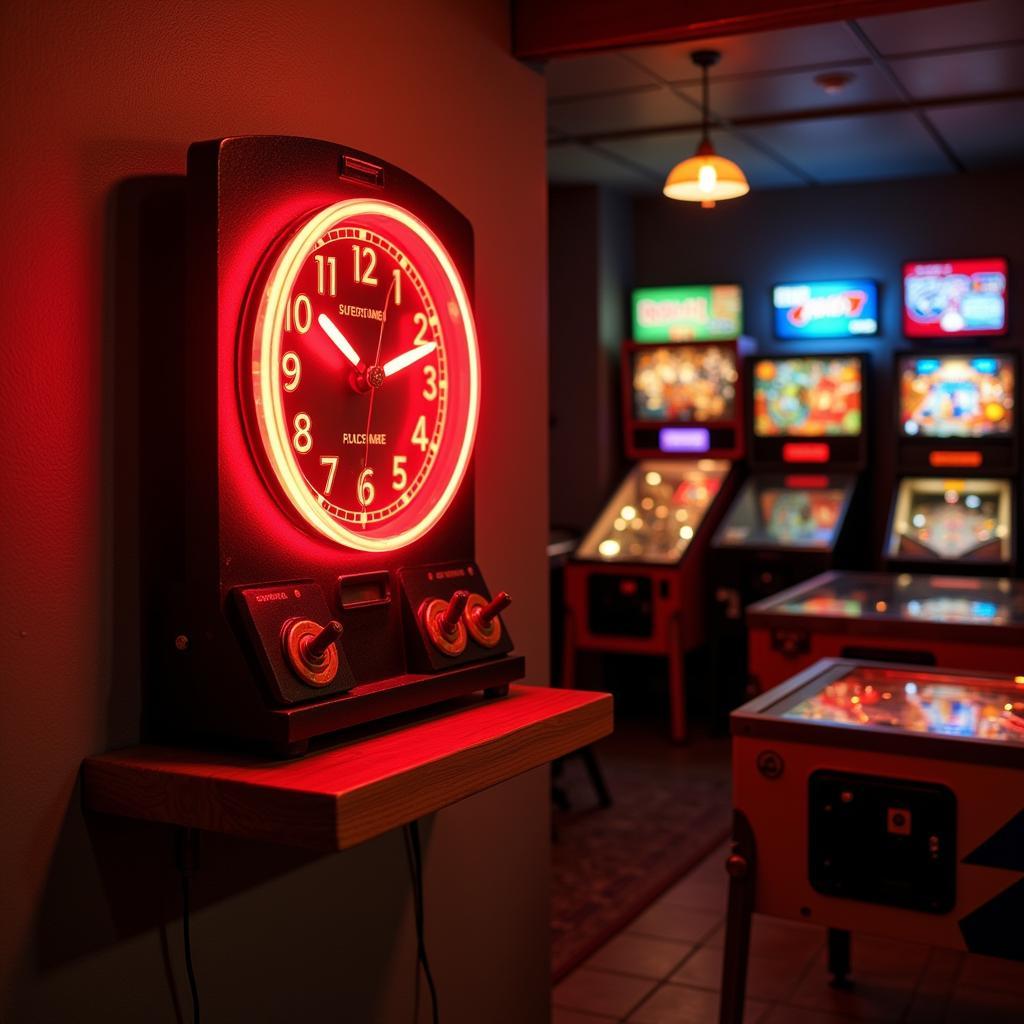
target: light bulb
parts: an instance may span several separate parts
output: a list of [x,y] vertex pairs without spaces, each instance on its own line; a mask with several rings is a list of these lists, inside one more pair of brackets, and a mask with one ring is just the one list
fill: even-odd
[[712,193],[715,189],[717,182],[717,173],[714,166],[710,163],[705,163],[700,168],[698,172],[698,186],[701,191],[707,193]]

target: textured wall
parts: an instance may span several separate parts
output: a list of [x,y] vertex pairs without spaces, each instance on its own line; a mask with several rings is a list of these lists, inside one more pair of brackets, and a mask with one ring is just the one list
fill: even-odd
[[[170,840],[162,830],[82,817],[76,777],[82,756],[135,740],[139,707],[134,628],[114,636],[114,623],[130,622],[135,526],[122,515],[136,447],[115,336],[113,196],[118,181],[142,175],[181,174],[189,141],[239,132],[296,134],[342,141],[405,167],[464,210],[476,230],[478,317],[486,377],[478,463],[478,557],[492,586],[516,595],[509,624],[539,683],[547,663],[546,531],[547,527],[544,110],[543,82],[508,56],[507,5],[499,0],[426,0],[358,5],[314,0],[312,1],[9,3],[0,17],[0,81],[5,159],[0,168],[0,342],[6,371],[0,375],[0,564],[3,568],[0,739],[0,1013],[5,1021],[173,1021],[183,981]],[[409,888],[400,834],[392,834],[348,854],[324,858],[206,836],[197,882],[196,965],[210,1020],[412,1021],[414,958]],[[425,827],[428,939],[446,1022],[521,1022],[547,1019],[547,782],[537,772],[436,815]]]

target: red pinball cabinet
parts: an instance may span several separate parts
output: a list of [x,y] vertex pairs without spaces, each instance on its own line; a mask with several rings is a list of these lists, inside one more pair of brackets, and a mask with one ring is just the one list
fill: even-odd
[[1012,676],[1024,674],[1024,582],[1017,579],[923,574],[892,574],[830,571],[750,606],[747,613],[750,679],[759,693],[771,689],[821,658],[834,657],[871,659],[972,670],[997,670]]
[[742,1019],[750,922],[754,912],[828,927],[831,970],[840,980],[850,968],[849,931],[1024,961],[1024,901],[1022,829],[1024,825],[1024,680],[987,668],[976,672],[826,658],[732,713],[734,836],[727,867],[731,877],[720,1017],[721,1024],[737,1024]]
[[737,341],[707,343],[626,344],[623,355],[626,451],[638,460],[601,511],[565,569],[566,623],[563,678],[567,687],[575,685],[577,653],[585,651],[631,655],[653,655],[668,658],[671,736],[679,742],[685,738],[685,653],[705,641],[706,556],[710,539],[738,483],[733,461],[742,455],[741,405],[739,399],[741,363]]
[[903,473],[894,495],[884,555],[887,568],[908,571],[924,570],[971,574],[1013,575],[1017,564],[1017,481],[1019,456],[1018,359],[1014,353],[974,352],[903,354],[896,358],[897,406],[897,460]]

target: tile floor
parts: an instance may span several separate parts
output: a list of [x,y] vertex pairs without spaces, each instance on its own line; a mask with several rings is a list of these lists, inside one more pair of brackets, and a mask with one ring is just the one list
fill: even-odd
[[[1024,1023],[1024,964],[854,935],[852,956],[855,987],[843,992],[828,986],[824,931],[817,927],[757,917],[753,932],[745,1020],[750,1024],[840,1024],[851,1021],[896,1022],[903,1024],[1018,1024]],[[723,848],[706,860],[555,988],[552,1024],[714,1024],[717,1020],[726,887]]]

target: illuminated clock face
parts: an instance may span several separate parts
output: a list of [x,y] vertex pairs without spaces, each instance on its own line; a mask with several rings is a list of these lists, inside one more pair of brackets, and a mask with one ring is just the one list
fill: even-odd
[[468,297],[454,262],[432,231],[408,211],[384,201],[349,199],[308,216],[279,248],[257,293],[259,306],[251,331],[251,360],[243,362],[243,385],[251,389],[256,428],[254,440],[282,498],[317,533],[343,546],[370,551],[392,550],[414,542],[439,522],[461,484],[471,455],[479,408],[479,363],[476,336]]

